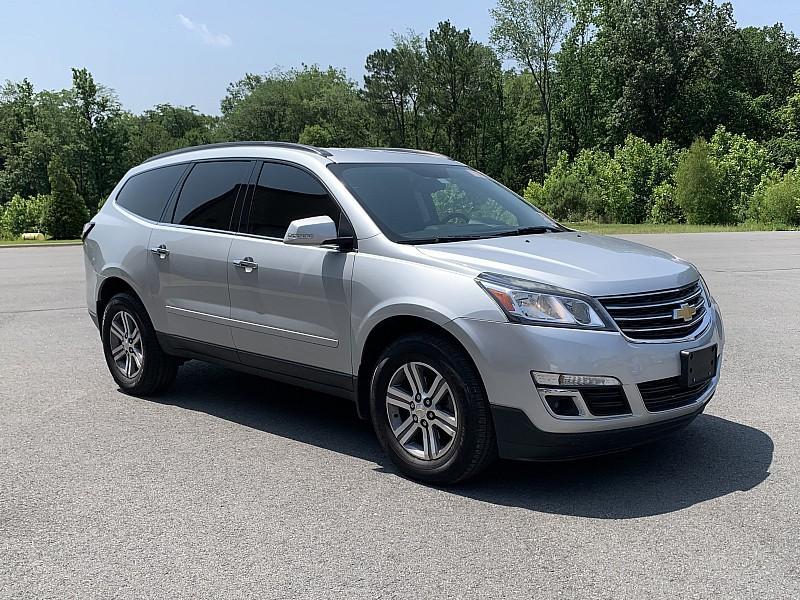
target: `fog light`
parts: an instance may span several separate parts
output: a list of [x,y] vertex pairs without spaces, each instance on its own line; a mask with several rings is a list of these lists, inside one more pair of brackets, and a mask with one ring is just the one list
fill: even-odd
[[554,387],[562,387],[571,388],[589,386],[617,386],[621,385],[619,380],[613,377],[601,376],[575,375],[537,372],[531,372],[533,378],[536,384],[543,386]]
[[545,400],[554,414],[561,416],[579,416],[579,411],[572,397],[560,395],[545,395]]

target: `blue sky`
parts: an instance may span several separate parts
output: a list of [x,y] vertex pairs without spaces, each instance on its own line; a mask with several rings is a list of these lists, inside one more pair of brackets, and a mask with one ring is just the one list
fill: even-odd
[[[99,82],[116,90],[124,106],[138,112],[160,102],[198,106],[201,111],[217,113],[228,82],[237,80],[247,72],[264,72],[276,66],[289,67],[315,63],[345,68],[351,77],[361,82],[364,57],[375,49],[390,46],[392,31],[402,32],[410,28],[424,34],[440,20],[449,19],[459,28],[469,27],[477,39],[487,41],[490,24],[489,10],[494,0],[380,0],[296,1],[292,2],[223,0],[105,1],[95,0],[0,0],[0,80],[30,78],[38,90],[69,87],[72,66],[87,67]],[[765,25],[780,21],[800,35],[800,0],[734,0],[735,17],[740,25]]]

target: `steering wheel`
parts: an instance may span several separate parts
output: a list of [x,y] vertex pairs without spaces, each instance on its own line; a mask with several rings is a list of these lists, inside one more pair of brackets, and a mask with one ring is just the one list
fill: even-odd
[[440,223],[446,223],[456,219],[466,224],[470,222],[470,217],[463,213],[459,212],[451,212],[446,215],[440,219]]

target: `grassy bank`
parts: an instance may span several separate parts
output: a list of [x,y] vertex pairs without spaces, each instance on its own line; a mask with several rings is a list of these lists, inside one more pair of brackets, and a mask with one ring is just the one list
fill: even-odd
[[4,239],[0,238],[0,247],[4,246],[31,245],[33,246],[38,245],[52,245],[73,244],[82,242],[78,239],[66,240],[23,240],[18,238],[16,239]]
[[713,225],[667,224],[607,224],[591,222],[569,222],[564,225],[577,230],[603,234],[634,234],[657,233],[691,233],[724,232],[769,231],[777,230],[774,226],[755,223],[749,223],[729,226]]

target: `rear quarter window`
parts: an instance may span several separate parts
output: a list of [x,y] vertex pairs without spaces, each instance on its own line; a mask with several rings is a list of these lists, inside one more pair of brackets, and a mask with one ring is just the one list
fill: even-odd
[[137,174],[128,179],[118,194],[116,200],[118,205],[143,218],[154,221],[160,221],[164,209],[171,195],[187,166],[183,163],[154,169]]

